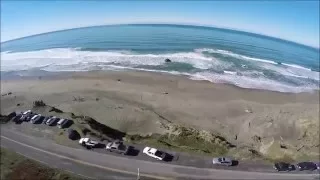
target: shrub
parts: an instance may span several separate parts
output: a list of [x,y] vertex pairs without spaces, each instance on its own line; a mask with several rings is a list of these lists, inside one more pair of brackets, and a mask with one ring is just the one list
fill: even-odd
[[33,102],[33,107],[42,107],[47,105],[41,100],[38,100]]

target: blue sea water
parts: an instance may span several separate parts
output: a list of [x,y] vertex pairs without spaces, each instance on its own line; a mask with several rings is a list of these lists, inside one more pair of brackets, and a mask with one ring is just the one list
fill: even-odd
[[[119,25],[91,27],[74,29],[42,34],[5,42],[1,44],[1,72],[41,70],[48,71],[79,71],[102,70],[134,70],[155,71],[186,75],[195,80],[208,80],[215,83],[223,83],[232,84],[244,88],[265,89],[284,92],[296,92],[311,91],[319,88],[319,49],[314,48],[270,37],[238,31],[217,28],[182,25],[137,24],[133,25]],[[172,59],[172,63],[164,63],[166,58]]]

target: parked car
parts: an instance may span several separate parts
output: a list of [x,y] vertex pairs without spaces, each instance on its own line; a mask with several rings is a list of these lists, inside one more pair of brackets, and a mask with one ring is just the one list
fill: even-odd
[[165,159],[166,157],[166,153],[161,151],[154,148],[149,147],[145,147],[143,150],[143,153],[158,160],[162,160],[161,161]]
[[70,126],[73,122],[72,120],[65,119],[64,118],[62,122],[61,119],[58,123],[58,127],[62,129],[63,128]]
[[295,170],[295,166],[291,164],[283,162],[278,162],[274,164],[274,169],[278,171],[290,171]]
[[17,113],[15,112],[11,112],[7,117],[11,120],[13,120],[13,118],[17,116]]
[[28,114],[23,114],[22,112],[21,116],[20,121],[25,121],[25,120],[28,116]]
[[[30,123],[33,123],[33,120],[39,116],[39,114],[33,114],[30,119],[31,120]],[[41,116],[41,115],[40,114],[40,116]]]
[[79,140],[79,144],[80,144],[86,147],[92,148],[96,147],[99,143],[98,141],[92,140],[89,138],[82,138]]
[[36,114],[31,112],[29,113],[28,113],[24,119],[24,121],[29,121],[36,115],[38,114]]
[[21,123],[22,123],[22,119],[21,121],[22,114],[20,114],[16,115],[16,116],[12,118],[12,121],[16,123],[16,124]]
[[50,126],[51,126],[59,120],[59,118],[58,118],[54,116],[54,117],[51,118],[47,120],[46,124]]
[[311,162],[301,162],[297,164],[297,167],[300,171],[305,170],[309,170],[313,171],[313,170],[317,169],[317,165],[315,163]]
[[118,141],[110,142],[106,145],[106,149],[111,152],[115,152],[120,154],[124,154],[124,155],[128,153],[129,147],[123,144],[123,142],[116,140]]
[[232,160],[231,158],[223,157],[219,157],[217,158],[213,158],[212,163],[215,165],[232,166]]
[[65,121],[67,120],[65,119],[60,119],[57,124],[59,128],[61,128],[61,124]]
[[32,113],[32,111],[30,110],[26,110],[28,111],[22,112],[22,115],[26,115]]
[[31,117],[30,117],[32,114],[31,110],[27,110],[29,111],[21,112],[22,116],[21,116],[20,120],[25,121],[29,121]]
[[72,140],[76,140],[80,139],[81,136],[80,135],[77,131],[72,129],[68,129],[68,138]]
[[36,115],[35,116],[31,118],[31,123],[35,124],[36,123],[40,122],[44,117],[40,114]]
[[54,116],[48,116],[44,118],[43,123],[46,124],[46,123],[49,119],[53,117]]

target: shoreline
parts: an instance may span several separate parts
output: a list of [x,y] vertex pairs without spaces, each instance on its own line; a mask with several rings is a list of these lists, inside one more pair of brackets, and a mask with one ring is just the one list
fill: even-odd
[[[6,75],[1,77],[1,82],[25,80],[55,80],[60,79],[71,78],[74,76],[82,76],[86,74],[92,74],[97,73],[102,75],[115,74],[130,74],[134,73],[147,74],[159,76],[166,76],[169,78],[177,77],[180,78],[184,78],[193,81],[202,82],[206,83],[213,84],[213,86],[222,86],[239,89],[244,91],[248,91],[255,92],[253,91],[268,92],[274,93],[293,94],[313,94],[320,93],[320,89],[316,89],[308,91],[300,92],[284,92],[265,89],[250,88],[246,88],[238,86],[233,84],[223,83],[217,83],[209,81],[210,80],[192,79],[189,75],[183,74],[172,74],[168,72],[149,71],[129,69],[125,69],[127,70],[104,70],[82,71],[46,71],[40,70],[35,72],[31,71],[31,75],[22,76],[16,75]],[[7,73],[5,72],[0,72],[3,73]]]

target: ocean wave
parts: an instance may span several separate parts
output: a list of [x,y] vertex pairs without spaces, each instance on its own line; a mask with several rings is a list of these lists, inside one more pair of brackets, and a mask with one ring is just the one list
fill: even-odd
[[195,49],[195,53],[196,52],[204,53],[203,52],[215,53],[228,56],[233,57],[240,59],[249,60],[260,62],[268,63],[273,64],[278,64],[278,63],[271,60],[269,60],[257,58],[250,57],[239,54],[234,53],[230,51],[225,50],[215,49],[201,48],[203,49]]
[[[106,51],[87,51],[80,48],[59,48],[55,49],[49,49],[36,51],[22,52],[1,52],[1,71],[14,71],[34,69],[49,71],[80,71],[103,70],[139,70],[144,71],[169,73],[177,75],[187,75],[195,79],[204,79],[216,83],[226,83],[245,88],[264,89],[286,92],[294,92],[309,91],[318,87],[319,81],[319,72],[309,71],[311,70],[298,65],[286,64],[278,64],[272,61],[249,57],[241,55],[228,51],[216,49],[198,49],[188,52],[180,52],[156,54],[148,53],[143,54],[128,50]],[[209,56],[203,52],[214,52],[237,58],[241,63],[223,60],[213,56]],[[164,63],[166,58],[172,59],[173,63]],[[251,60],[258,62],[249,65],[245,62]]]
[[281,63],[284,64],[282,65],[288,66],[293,68],[302,69],[310,71],[313,71],[309,68],[307,68],[294,64]]
[[215,74],[208,72],[199,72],[201,73],[196,73],[191,76],[191,79],[196,80],[206,80],[215,83],[231,84],[242,88],[255,89],[268,90],[272,91],[287,92],[297,93],[304,92],[311,92],[320,88],[316,85],[302,86],[294,86],[273,80],[261,77],[259,78],[255,78],[244,76],[237,76],[234,74]]
[[193,52],[180,52],[168,54],[129,54],[128,51],[112,51],[98,52],[82,51],[78,51],[74,49],[65,49],[62,48],[58,49],[52,49],[36,51],[13,53],[2,53],[1,56],[3,61],[2,65],[5,65],[2,67],[14,66],[18,65],[27,64],[31,66],[38,67],[44,66],[52,64],[62,64],[64,65],[81,63],[88,62],[98,62],[113,63],[111,62],[121,63],[129,65],[159,65],[163,64],[166,58],[172,59],[176,62],[180,62],[192,64],[195,67],[201,69],[207,69],[212,64],[214,64],[214,58],[205,57],[201,54]]
[[306,68],[302,66],[294,64],[282,63],[271,60],[265,59],[257,58],[246,56],[239,54],[234,53],[230,51],[217,49],[201,48],[203,49],[195,49],[195,52],[203,53],[204,52],[214,53],[223,55],[237,58],[239,59],[248,60],[260,62],[267,63],[275,65],[282,65],[294,68],[302,69],[310,71],[313,71],[309,68]]

